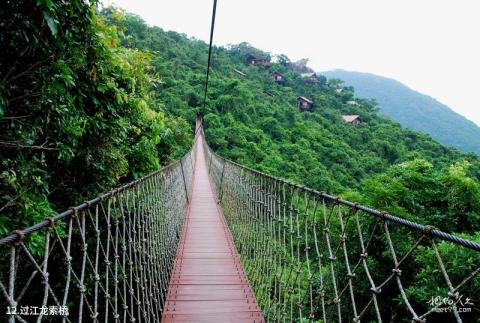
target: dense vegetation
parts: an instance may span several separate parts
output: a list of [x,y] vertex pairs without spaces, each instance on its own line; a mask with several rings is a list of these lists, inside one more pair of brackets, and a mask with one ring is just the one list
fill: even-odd
[[[422,133],[402,128],[398,123],[377,115],[377,109],[373,101],[355,98],[353,88],[345,86],[340,93],[336,90],[339,84],[336,80],[327,81],[320,76],[320,84],[309,84],[296,72],[292,71],[292,64],[284,54],[269,68],[247,65],[246,54],[269,55],[246,44],[239,44],[228,48],[218,47],[214,49],[211,83],[205,118],[206,135],[212,147],[223,156],[263,171],[318,189],[366,201],[373,205],[425,223],[431,223],[449,231],[474,231],[479,229],[477,220],[480,213],[479,197],[480,159],[474,154],[462,154],[456,149],[443,146]],[[192,123],[197,111],[201,111],[202,96],[207,48],[205,43],[174,32],[166,32],[157,27],[149,27],[138,17],[130,15],[123,17],[107,12],[107,18],[125,32],[123,43],[127,47],[150,51],[154,56],[152,63],[161,77],[158,96],[165,103],[168,113],[181,117]],[[301,95],[311,98],[315,104],[313,112],[300,112],[296,106],[296,98]],[[342,121],[341,114],[360,114],[363,122],[355,127]],[[272,71],[279,71],[288,79],[284,87],[276,84],[271,76]],[[468,210],[471,218],[467,223],[460,221],[462,214]],[[424,177],[430,186],[413,181]],[[451,222],[441,222],[435,217],[445,217]],[[346,104],[355,99],[359,105]],[[234,69],[241,71],[246,75],[238,74]]]
[[[214,48],[211,84],[206,110],[201,110],[207,47],[205,43],[174,32],[166,32],[157,27],[149,27],[138,17],[107,8],[100,18],[91,7],[80,1],[66,4],[41,3],[30,10],[34,3],[7,2],[8,8],[2,12],[2,43],[6,45],[1,54],[1,133],[0,142],[2,163],[1,180],[1,211],[3,215],[0,226],[5,234],[15,226],[31,224],[56,211],[122,182],[149,172],[182,153],[190,146],[189,130],[199,110],[205,115],[206,133],[211,146],[224,156],[244,164],[317,189],[351,197],[419,221],[436,225],[445,230],[475,232],[480,212],[479,198],[480,159],[476,156],[443,146],[424,134],[403,128],[397,123],[377,115],[377,108],[372,100],[355,98],[352,87],[341,87],[338,81],[320,77],[317,84],[309,84],[298,73],[299,68],[284,55],[277,56],[276,63],[267,68],[247,65],[246,54],[269,55],[244,43],[226,48]],[[314,100],[314,112],[300,112],[295,105],[299,94]],[[342,121],[341,114],[359,114],[363,122],[355,127]],[[280,71],[287,79],[285,86],[276,85],[271,76],[272,71]],[[412,179],[429,178],[429,185],[414,185]],[[462,214],[468,214],[468,221],[460,221]],[[73,21],[70,16],[73,11],[78,12]],[[354,99],[359,104],[347,104]]]
[[[307,83],[286,56],[280,55],[270,67],[249,66],[246,62],[246,54],[269,55],[246,44],[214,48],[209,98],[205,108],[202,104],[207,46],[204,42],[147,25],[138,17],[108,8],[100,16],[92,5],[80,0],[64,2],[24,0],[6,2],[0,14],[1,42],[0,64],[0,231],[2,235],[15,228],[32,224],[58,211],[116,185],[147,173],[180,156],[190,147],[195,116],[199,112],[204,113],[206,136],[211,146],[221,155],[260,170],[321,190],[344,196],[450,232],[463,232],[466,238],[478,240],[480,228],[480,158],[474,154],[463,154],[456,149],[443,146],[425,134],[402,128],[398,123],[377,115],[377,108],[372,100],[356,98],[352,87],[343,87],[336,81],[320,77],[317,84]],[[467,273],[475,262],[453,249],[447,251],[452,256],[447,265],[456,268],[463,262]],[[295,103],[300,95],[314,100],[314,111],[300,112]],[[344,122],[341,114],[359,114],[363,122],[356,127]],[[284,87],[274,83],[271,74],[275,70],[288,78]],[[423,273],[425,289],[435,285],[435,280],[428,280],[428,270]],[[431,254],[424,252],[415,256],[433,264]],[[480,280],[476,278],[469,288],[480,291]],[[438,247],[448,250],[449,244]],[[408,292],[421,293],[421,289]]]
[[406,127],[429,134],[436,140],[448,146],[452,146],[466,152],[472,151],[480,155],[480,127],[443,104],[428,96],[417,92],[394,80],[372,74],[346,71],[342,70],[325,71],[326,76],[343,80],[348,85],[354,87],[357,95],[363,98],[373,98],[378,102],[380,113],[387,115]]
[[117,28],[106,24],[95,12],[94,6],[80,0],[61,2],[25,0],[4,2],[0,11],[0,41],[2,49],[0,56],[0,234],[4,235],[13,229],[33,224],[66,208],[122,182],[155,170],[163,163],[182,154],[191,142],[188,126],[182,119],[166,116],[153,91],[160,83],[150,64],[153,54],[120,46]]

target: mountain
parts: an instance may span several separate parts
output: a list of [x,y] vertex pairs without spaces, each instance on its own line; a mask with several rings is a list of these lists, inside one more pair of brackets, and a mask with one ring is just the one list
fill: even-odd
[[[126,47],[149,52],[153,55],[151,64],[161,80],[156,89],[157,100],[164,105],[166,114],[185,119],[193,125],[196,113],[200,111],[205,115],[205,126],[207,138],[212,147],[223,156],[263,171],[321,190],[340,193],[349,189],[361,189],[363,180],[385,172],[392,165],[420,158],[429,161],[437,170],[461,160],[470,160],[472,165],[479,165],[478,158],[461,154],[458,150],[441,145],[425,134],[401,127],[397,122],[378,115],[373,100],[356,99],[353,88],[337,93],[336,83],[321,77],[315,84],[291,67],[292,63],[284,54],[277,62],[253,64],[246,57],[271,57],[268,53],[244,43],[227,47],[215,47],[213,51],[212,66],[207,107],[203,108],[203,90],[208,47],[204,42],[171,31],[167,32],[157,27],[149,27],[138,17],[127,14],[122,20],[106,14],[108,21],[124,31],[125,37],[122,43]],[[301,95],[314,101],[314,110],[307,112],[298,111],[297,100]],[[343,120],[342,115],[359,115],[363,123],[355,127]],[[283,85],[275,84],[272,72],[279,72],[286,80]]]
[[328,77],[341,79],[346,85],[354,87],[357,95],[363,98],[374,98],[378,103],[381,113],[391,117],[405,127],[424,132],[430,134],[433,138],[446,145],[455,147],[465,152],[473,152],[480,153],[480,127],[443,104],[431,97],[420,93],[395,80],[373,74],[347,71],[343,70],[334,70],[320,73]]

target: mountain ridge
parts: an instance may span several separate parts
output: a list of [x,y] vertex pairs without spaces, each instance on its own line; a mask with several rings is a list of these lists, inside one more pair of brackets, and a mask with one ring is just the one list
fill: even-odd
[[459,114],[449,107],[432,97],[421,93],[396,80],[370,73],[350,71],[339,69],[319,73],[331,78],[341,79],[348,86],[354,86],[357,97],[366,98],[372,98],[376,100],[381,114],[391,117],[405,127],[424,132],[445,145],[455,147],[465,152],[474,152],[480,155],[480,128],[474,122]]

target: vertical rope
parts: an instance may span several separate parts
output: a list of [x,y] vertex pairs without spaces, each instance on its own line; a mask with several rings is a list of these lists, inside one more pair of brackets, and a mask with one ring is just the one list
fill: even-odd
[[[423,243],[427,233],[414,240],[416,231],[401,232],[398,237],[410,237],[401,242],[411,246],[406,249],[396,247],[387,227],[381,233],[379,223],[386,224],[386,214],[378,212],[378,217],[371,217],[376,211],[350,202],[332,198],[327,195],[250,169],[218,156],[205,144],[205,149],[214,191],[218,198],[253,290],[266,319],[273,322],[310,321],[320,320],[326,322],[391,321],[393,313],[410,316],[410,320],[424,322],[426,317],[435,312],[426,305],[427,299],[416,299],[404,286],[414,287],[418,283],[415,279],[421,264],[414,254],[415,249],[428,248],[435,254],[434,243],[430,246]],[[453,284],[444,267],[438,247],[438,251],[437,265],[443,275],[450,297],[458,297],[457,289],[466,286],[463,281],[457,285]],[[407,230],[398,217],[389,225],[397,230]],[[445,317],[457,321],[461,313],[454,309],[451,314],[444,313]],[[472,268],[472,274],[465,279],[469,281],[480,272],[480,268]],[[410,270],[409,275],[400,277],[401,269]],[[476,251],[464,247],[463,252],[471,252],[473,257]],[[384,268],[390,260],[392,268]],[[417,315],[418,310],[423,310],[425,314]],[[413,228],[415,224],[407,224]]]

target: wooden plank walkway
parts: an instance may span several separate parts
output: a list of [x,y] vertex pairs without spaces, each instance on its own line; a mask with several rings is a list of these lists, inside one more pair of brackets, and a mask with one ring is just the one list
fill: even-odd
[[211,186],[203,148],[203,139],[200,135],[197,142],[198,146],[197,160],[194,173],[191,203],[184,222],[181,239],[178,248],[163,315],[162,322],[265,322],[258,306],[242,265],[224,218],[218,206]]

